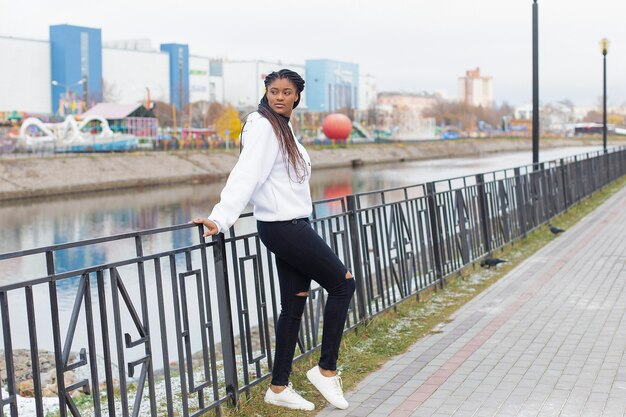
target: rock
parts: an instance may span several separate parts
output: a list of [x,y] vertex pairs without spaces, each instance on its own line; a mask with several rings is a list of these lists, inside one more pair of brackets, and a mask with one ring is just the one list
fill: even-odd
[[23,397],[34,397],[35,395],[34,385],[33,380],[32,381],[31,379],[20,382],[19,387],[19,395]]

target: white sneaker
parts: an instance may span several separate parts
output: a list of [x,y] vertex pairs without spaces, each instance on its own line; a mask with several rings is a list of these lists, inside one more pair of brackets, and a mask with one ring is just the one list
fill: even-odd
[[265,394],[264,401],[269,404],[285,407],[292,409],[304,410],[309,411],[314,410],[315,406],[312,402],[306,400],[295,391],[292,386],[291,381],[286,388],[281,392],[277,394],[269,388]]
[[347,409],[349,405],[343,394],[341,377],[338,375],[331,377],[327,377],[322,374],[318,366],[315,366],[308,371],[306,375],[310,382],[315,386],[328,402],[337,408],[342,409]]

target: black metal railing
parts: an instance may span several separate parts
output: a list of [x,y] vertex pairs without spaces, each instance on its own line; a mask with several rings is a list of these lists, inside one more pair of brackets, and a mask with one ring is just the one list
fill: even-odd
[[[14,276],[15,283],[0,286],[0,313],[2,325],[2,356],[0,403],[3,416],[19,416],[17,395],[30,393],[34,415],[45,417],[44,398],[53,394],[58,400],[59,416],[79,416],[84,409],[97,416],[200,416],[212,410],[218,416],[223,402],[235,402],[253,386],[267,379],[272,367],[273,331],[279,311],[273,256],[260,242],[251,215],[246,213],[228,233],[206,241],[199,226],[187,224],[0,254],[1,270],[10,272],[12,263],[27,263],[30,276]],[[554,161],[406,187],[354,194],[347,197],[314,202],[313,226],[353,272],[358,287],[345,325],[348,330],[429,287],[444,284],[446,276],[490,252],[525,235],[626,172],[626,147]],[[320,333],[326,294],[318,287],[313,287],[305,310],[297,351],[298,358],[308,354],[321,344]],[[86,247],[102,247],[109,254],[105,262],[85,258]],[[68,268],[63,260],[80,257],[83,266]]]

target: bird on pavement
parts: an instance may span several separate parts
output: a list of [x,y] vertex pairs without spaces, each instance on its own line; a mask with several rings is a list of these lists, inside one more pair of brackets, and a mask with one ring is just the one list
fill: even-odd
[[506,260],[498,258],[488,257],[481,261],[480,266],[483,267],[492,268],[490,267],[495,266],[501,263],[507,262]]
[[552,224],[548,224],[549,228],[552,234],[557,235],[560,233],[564,232],[566,230],[553,226]]

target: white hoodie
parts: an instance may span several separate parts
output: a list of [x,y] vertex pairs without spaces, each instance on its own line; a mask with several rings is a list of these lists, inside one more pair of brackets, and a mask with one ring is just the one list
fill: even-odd
[[234,224],[249,201],[254,205],[254,218],[263,221],[282,221],[308,217],[312,211],[312,204],[309,183],[311,173],[310,158],[304,147],[296,140],[297,147],[306,162],[307,168],[306,179],[299,184],[293,167],[289,167],[289,172],[280,150],[278,140],[269,121],[258,113],[254,112],[248,116],[242,135],[243,149],[235,166],[229,176],[226,184],[220,195],[220,201],[213,209],[208,218],[216,224],[220,232],[224,232]]

